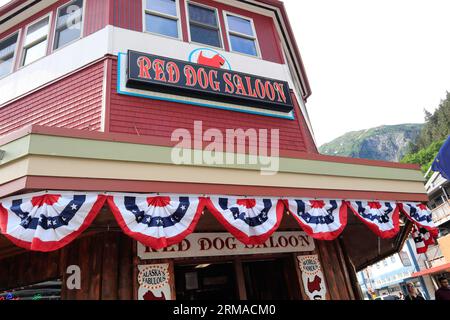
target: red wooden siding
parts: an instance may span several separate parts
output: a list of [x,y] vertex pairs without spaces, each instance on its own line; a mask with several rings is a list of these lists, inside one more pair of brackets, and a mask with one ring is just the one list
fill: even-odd
[[100,130],[101,126],[102,93],[103,79],[103,62],[99,62],[63,79],[58,81],[1,108],[0,109],[0,135],[8,133],[26,125],[33,124],[80,129],[95,130]]
[[108,24],[109,20],[109,2],[112,0],[85,0],[85,12],[84,33],[83,31],[85,37],[95,32],[104,28]]
[[117,63],[114,59],[112,70],[112,80],[109,117],[109,131],[117,133],[134,134],[152,136],[167,139],[169,145],[173,144],[170,140],[172,132],[178,128],[185,128],[193,132],[194,121],[203,120],[203,130],[210,128],[216,128],[225,133],[225,129],[236,129],[241,128],[245,130],[250,128],[259,129],[280,129],[280,149],[292,151],[308,151],[298,119],[291,120],[236,112],[173,102],[161,101],[118,94],[116,90],[117,76]]
[[137,31],[142,31],[143,27],[142,20],[143,11],[142,13],[142,0],[113,0],[114,4],[113,5],[114,10],[113,15],[113,22],[114,26]]

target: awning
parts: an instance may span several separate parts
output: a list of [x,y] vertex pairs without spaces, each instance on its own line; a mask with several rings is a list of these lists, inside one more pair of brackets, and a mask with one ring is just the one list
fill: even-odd
[[446,264],[423,270],[420,271],[412,274],[411,277],[417,277],[425,275],[429,275],[433,274],[446,272],[450,272],[450,263],[446,263]]

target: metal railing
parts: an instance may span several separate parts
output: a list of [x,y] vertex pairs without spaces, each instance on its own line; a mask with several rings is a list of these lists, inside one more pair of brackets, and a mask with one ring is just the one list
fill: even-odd
[[448,201],[431,210],[434,223],[437,225],[439,225],[449,220],[450,220],[450,201]]

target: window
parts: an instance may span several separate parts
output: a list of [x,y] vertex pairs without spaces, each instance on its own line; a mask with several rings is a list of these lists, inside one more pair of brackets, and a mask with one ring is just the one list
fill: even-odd
[[53,49],[57,49],[64,46],[69,43],[75,40],[80,38],[82,33],[83,13],[83,0],[74,0],[63,6],[58,9],[56,25],[55,30],[55,37],[54,42]]
[[384,260],[383,261],[383,265],[386,266],[388,265],[388,263],[386,259]]
[[17,33],[1,41],[0,42],[0,78],[12,72],[14,62],[15,52],[17,44],[18,37],[18,33]]
[[145,31],[146,31],[163,35],[176,38],[179,38],[178,21],[179,20],[176,0],[146,0],[145,11]]
[[396,261],[396,259],[395,255],[392,255],[390,258],[392,263],[395,263]]
[[253,22],[249,19],[244,18],[227,13],[226,16],[227,28],[230,45],[232,51],[238,52],[254,56],[258,56],[257,40]]
[[50,17],[48,16],[39,21],[29,26],[28,26],[24,43],[22,61],[22,66],[24,66],[39,59],[40,58],[46,55],[47,49],[48,37],[49,25]]
[[188,4],[190,36],[191,41],[208,45],[216,47],[222,47],[219,24],[216,10],[190,3]]

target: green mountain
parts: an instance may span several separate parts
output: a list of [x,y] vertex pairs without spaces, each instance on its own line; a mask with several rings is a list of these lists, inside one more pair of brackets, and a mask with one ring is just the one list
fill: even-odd
[[393,161],[398,162],[407,153],[410,142],[414,142],[420,133],[424,124],[400,124],[398,125],[386,125],[359,131],[355,131],[349,132],[320,147],[319,152],[326,155],[343,156],[358,158],[362,158],[378,160]]

